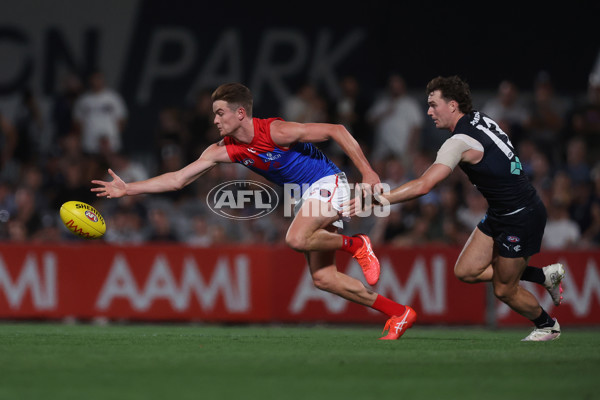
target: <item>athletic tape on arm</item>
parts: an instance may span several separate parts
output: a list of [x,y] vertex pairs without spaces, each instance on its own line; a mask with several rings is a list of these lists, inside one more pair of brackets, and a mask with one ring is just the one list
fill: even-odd
[[484,152],[482,144],[475,139],[467,135],[461,134],[456,134],[446,140],[440,148],[437,154],[437,157],[434,163],[437,163],[445,165],[449,167],[453,170],[461,160],[463,153],[468,150],[473,149]]

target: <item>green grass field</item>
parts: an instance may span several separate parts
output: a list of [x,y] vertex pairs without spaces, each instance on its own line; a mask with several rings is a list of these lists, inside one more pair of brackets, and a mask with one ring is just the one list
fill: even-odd
[[400,341],[378,341],[379,327],[313,326],[115,325],[108,326],[17,323],[2,323],[0,327],[0,399],[88,399],[450,399],[600,399],[596,385],[600,379],[600,330],[564,330],[559,341],[544,343],[523,343],[519,340],[528,333],[528,329],[490,331],[481,329],[411,328]]

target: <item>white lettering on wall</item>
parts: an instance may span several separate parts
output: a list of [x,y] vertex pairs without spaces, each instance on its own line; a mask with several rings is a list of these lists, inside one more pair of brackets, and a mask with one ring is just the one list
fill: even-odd
[[48,310],[56,308],[57,304],[56,256],[52,253],[44,253],[42,269],[39,265],[33,253],[28,253],[19,274],[13,282],[10,276],[7,268],[2,258],[0,256],[0,292],[4,294],[11,309],[15,310],[19,309],[25,297],[27,292],[31,292],[33,306],[38,310]]
[[222,296],[228,311],[233,312],[245,312],[251,308],[250,295],[249,261],[246,256],[241,255],[234,258],[234,265],[231,269],[227,258],[223,257],[218,259],[211,279],[207,283],[202,275],[198,266],[192,257],[184,258],[182,273],[178,283],[172,272],[169,262],[164,256],[158,255],[154,261],[150,273],[143,286],[139,287],[124,256],[117,254],[96,302],[96,308],[100,310],[107,310],[115,299],[123,298],[128,300],[135,311],[147,311],[156,300],[164,299],[169,301],[174,310],[182,312],[189,308],[193,293],[204,311],[212,311],[218,298]]

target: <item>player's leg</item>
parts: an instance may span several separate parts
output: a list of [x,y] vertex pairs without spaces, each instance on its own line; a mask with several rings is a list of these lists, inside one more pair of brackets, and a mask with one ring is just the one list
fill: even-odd
[[[340,272],[335,264],[335,251],[312,251],[305,253],[315,287],[322,290],[335,294],[347,300],[372,308],[385,314],[389,317],[384,329],[390,331],[381,339],[392,340],[399,339],[416,321],[417,315],[412,308],[395,302],[368,289],[361,281]],[[327,230],[332,231],[337,228],[332,226]]]
[[539,267],[528,265],[522,275],[521,280],[527,281],[539,284],[546,288],[556,306],[560,305],[563,299],[562,293],[563,293],[562,281],[566,275],[566,271],[564,267],[561,263],[555,263],[541,268]]
[[378,295],[373,291],[367,288],[361,281],[339,271],[335,263],[335,250],[327,251],[312,251],[305,253],[314,285],[319,289],[335,294],[347,300],[369,307],[373,305]]
[[509,258],[498,256],[493,264],[493,277],[492,281],[494,289],[494,293],[496,297],[518,313],[531,320],[540,316],[542,309],[535,296],[525,289],[519,284],[521,276],[527,264],[527,258]]
[[[489,249],[493,248],[493,238],[483,233],[482,229],[487,231],[486,226],[479,225],[483,228],[476,227],[464,247],[456,263],[454,272],[457,278],[464,282],[469,283],[487,282],[492,280],[493,272],[492,264],[494,255],[490,255]],[[526,266],[519,280],[533,282],[544,286],[549,293],[555,305],[560,305],[563,299],[562,293],[563,293],[562,281],[565,275],[565,269],[563,265],[559,263],[555,263],[541,268],[533,266]],[[540,231],[543,232],[543,226]]]
[[311,198],[306,200],[294,218],[288,229],[286,236],[286,243],[292,248],[297,251],[303,252],[316,251],[333,251],[341,249],[343,244],[343,239],[341,235],[326,228],[339,219],[338,212],[334,209],[330,203]]
[[492,262],[494,257],[494,241],[492,237],[485,234],[476,226],[460,254],[456,262],[454,270],[455,276],[460,280],[467,283],[487,282],[492,280],[493,274]]
[[[313,198],[306,198],[291,224],[286,235],[286,243],[295,250],[301,252],[327,252],[339,250],[347,250],[348,237],[339,234],[332,224],[337,223],[339,219],[338,211],[333,206],[331,202]],[[353,246],[354,256],[359,263],[367,281],[371,286],[379,280],[380,269],[379,262],[371,249],[369,240],[364,234],[359,237],[350,238],[354,242]]]
[[543,341],[554,340],[560,336],[560,327],[557,321],[551,317],[541,306],[533,294],[525,289],[519,284],[521,275],[527,266],[529,257],[523,258],[509,258],[498,256],[493,264],[494,272],[492,281],[494,289],[495,296],[519,314],[531,320],[536,327],[533,332],[524,339],[524,341]]

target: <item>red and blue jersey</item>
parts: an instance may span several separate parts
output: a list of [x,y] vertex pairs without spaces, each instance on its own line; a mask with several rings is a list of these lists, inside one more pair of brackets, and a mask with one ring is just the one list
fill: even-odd
[[259,119],[253,117],[254,137],[250,144],[242,143],[231,137],[225,136],[224,140],[229,157],[232,162],[240,163],[274,183],[282,186],[289,183],[298,184],[301,188],[305,184],[311,184],[324,177],[340,173],[340,169],[331,161],[316,147],[312,143],[298,142],[288,148],[277,146],[271,138],[270,127],[271,123],[279,118]]

